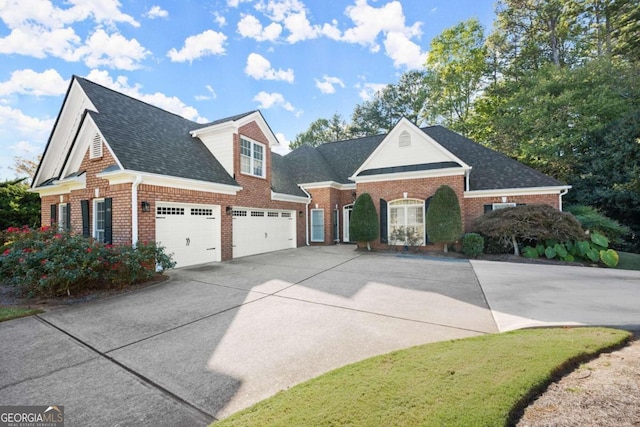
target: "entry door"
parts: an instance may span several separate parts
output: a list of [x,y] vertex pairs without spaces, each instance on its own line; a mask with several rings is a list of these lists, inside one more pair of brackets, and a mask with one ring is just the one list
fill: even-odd
[[344,206],[343,211],[343,241],[346,242],[350,242],[350,220],[353,208],[353,204],[349,205]]

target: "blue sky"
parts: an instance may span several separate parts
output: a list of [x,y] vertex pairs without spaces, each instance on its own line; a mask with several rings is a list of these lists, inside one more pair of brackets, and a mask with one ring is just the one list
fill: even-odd
[[14,156],[33,158],[43,151],[63,101],[71,76],[79,75],[195,121],[206,122],[259,108],[283,145],[276,151],[285,152],[288,142],[317,118],[330,116],[337,112],[348,118],[356,104],[361,103],[386,84],[395,83],[404,71],[422,67],[432,38],[459,22],[476,16],[489,32],[494,16],[494,0],[219,0],[207,1],[185,0],[0,0],[0,180],[14,177]]

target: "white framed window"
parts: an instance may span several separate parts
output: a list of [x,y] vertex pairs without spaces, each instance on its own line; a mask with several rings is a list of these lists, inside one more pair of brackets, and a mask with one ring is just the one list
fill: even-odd
[[104,199],[95,199],[93,203],[93,225],[94,223],[93,232],[93,236],[97,241],[104,242],[105,240],[106,216],[106,207]]
[[311,242],[324,242],[324,209],[311,209]]
[[514,207],[518,205],[515,203],[510,203],[504,202],[506,203],[493,203],[492,206],[492,210],[505,209],[503,208]]
[[240,144],[240,154],[241,172],[246,174],[263,178],[265,177],[266,173],[264,165],[264,158],[265,148],[263,144],[241,137]]
[[388,240],[390,245],[403,245],[407,244],[413,246],[423,245],[425,240],[425,214],[424,201],[415,199],[400,199],[389,203],[388,208],[388,229],[389,235]]
[[69,214],[69,205],[66,203],[62,204],[59,204],[58,209],[59,209],[58,216],[58,226],[59,230],[64,231],[69,231],[70,225],[68,220]]

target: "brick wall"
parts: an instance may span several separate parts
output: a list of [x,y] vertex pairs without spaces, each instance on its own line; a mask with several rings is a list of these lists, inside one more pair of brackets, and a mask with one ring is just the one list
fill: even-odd
[[[465,221],[463,222],[466,232],[473,230],[472,224],[475,219],[483,215],[484,211],[484,205],[496,203],[502,203],[502,197],[496,196],[494,197],[470,198],[464,199],[464,205],[463,209],[465,213]],[[507,203],[527,204],[545,204],[553,207],[559,209],[559,194],[548,194],[546,195],[534,195],[512,196],[508,196],[506,200]]]

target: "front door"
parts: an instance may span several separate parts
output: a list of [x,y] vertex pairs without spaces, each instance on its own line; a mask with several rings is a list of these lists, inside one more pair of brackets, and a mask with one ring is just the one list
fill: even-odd
[[345,205],[343,208],[343,242],[350,242],[350,232],[349,234],[350,226],[350,220],[353,208],[353,204],[349,204],[351,205]]

